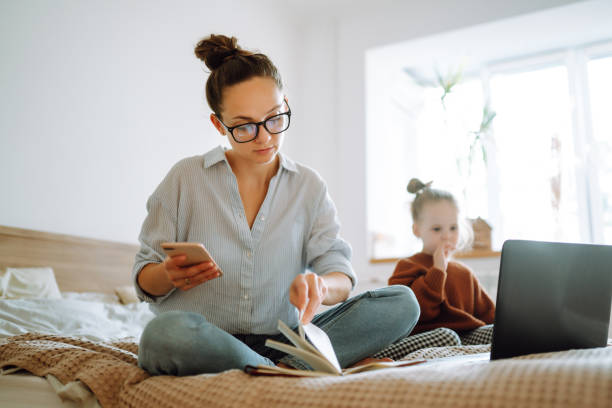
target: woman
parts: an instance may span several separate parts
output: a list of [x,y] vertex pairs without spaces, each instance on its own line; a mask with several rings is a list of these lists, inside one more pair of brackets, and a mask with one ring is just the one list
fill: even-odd
[[[281,363],[303,368],[299,360],[263,346],[267,337],[283,341],[277,330],[278,319],[296,328],[299,318],[305,324],[312,321],[328,334],[343,368],[355,364],[410,332],[418,319],[418,303],[409,288],[400,285],[375,291],[345,301],[356,280],[350,261],[351,247],[340,238],[335,208],[319,175],[311,169],[296,163],[280,153],[284,135],[290,124],[291,112],[278,71],[266,55],[247,51],[237,46],[237,39],[212,34],[198,43],[194,53],[212,70],[206,84],[206,96],[211,109],[210,120],[221,135],[228,138],[231,149],[215,148],[204,155],[184,159],[174,166],[146,203],[148,211],[140,236],[141,250],[137,255],[133,273],[138,294],[158,315],[144,330],[140,343],[138,364],[152,374],[186,375],[215,372],[252,365]],[[202,242],[219,265],[208,263],[185,267],[183,257],[163,257],[160,244],[164,242]],[[338,304],[336,308],[315,316],[318,306]]]

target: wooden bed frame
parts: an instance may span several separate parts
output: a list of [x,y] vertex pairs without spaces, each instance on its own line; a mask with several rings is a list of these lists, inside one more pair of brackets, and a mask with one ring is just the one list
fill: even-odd
[[91,292],[112,293],[117,286],[131,285],[131,273],[135,255],[139,249],[138,245],[114,242],[80,237],[4,226],[0,226],[0,271],[6,267],[34,267],[47,266],[53,268],[60,291]]

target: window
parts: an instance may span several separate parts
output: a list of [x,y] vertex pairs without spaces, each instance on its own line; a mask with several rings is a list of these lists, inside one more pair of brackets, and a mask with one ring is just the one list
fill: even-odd
[[612,57],[593,59],[588,62],[588,75],[592,128],[592,141],[588,145],[588,151],[591,156],[592,162],[596,163],[593,180],[593,212],[598,222],[594,222],[594,239],[599,242],[612,243],[612,116],[610,112],[610,99],[612,95]]
[[575,152],[573,144],[571,111],[567,69],[559,64],[554,66],[515,73],[502,73],[490,76],[490,90],[493,107],[497,113],[494,123],[496,152],[496,162],[491,165],[497,167],[498,214],[494,223],[497,227],[497,233],[504,239],[517,238],[556,241],[569,241],[580,239],[578,210],[576,193]]
[[367,89],[375,101],[368,101],[368,227],[371,234],[371,258],[403,257],[420,249],[420,243],[412,236],[409,206],[413,197],[405,191],[410,177],[417,177],[424,181],[434,180],[434,187],[451,191],[459,201],[464,215],[470,218],[483,217],[493,228],[493,249],[500,249],[505,239],[525,239],[603,243],[612,244],[612,117],[609,113],[609,99],[612,93],[612,44],[597,47],[597,54],[586,46],[499,63],[485,63],[465,75],[445,93],[442,83],[456,74],[451,70],[447,75],[424,75],[409,67],[392,74],[384,73],[385,78]]

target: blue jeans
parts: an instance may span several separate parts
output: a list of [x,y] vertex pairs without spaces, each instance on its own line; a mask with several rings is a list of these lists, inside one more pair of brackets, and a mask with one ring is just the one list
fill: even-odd
[[[280,361],[298,367],[302,366],[296,358],[265,346],[265,340],[269,338],[287,342],[282,334],[270,335],[232,335],[208,322],[202,315],[190,312],[173,311],[161,314],[148,323],[141,337],[138,356],[139,366],[154,375],[191,375],[203,373],[215,373],[231,369],[243,369],[247,365],[274,365]],[[315,316],[312,322],[327,333],[342,367],[347,367],[373,354],[410,333],[416,324],[420,313],[419,305],[412,291],[407,286],[395,285],[366,292],[341,303],[335,307]]]

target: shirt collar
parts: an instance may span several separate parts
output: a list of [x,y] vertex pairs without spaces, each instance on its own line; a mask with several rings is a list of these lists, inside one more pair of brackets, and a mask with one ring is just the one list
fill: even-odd
[[283,154],[279,152],[278,154],[280,161],[280,166],[288,170],[293,172],[298,173],[298,170],[296,165],[294,161],[287,157]]
[[[226,148],[220,145],[208,152],[204,156],[204,167],[208,168],[222,161],[227,161],[225,154]],[[279,152],[278,155],[280,160],[279,162],[281,167],[293,172],[298,172],[297,166],[294,161],[287,157],[283,154]]]
[[222,161],[227,161],[225,154],[225,148],[220,145],[215,148],[211,150],[204,155],[204,168],[208,168]]

